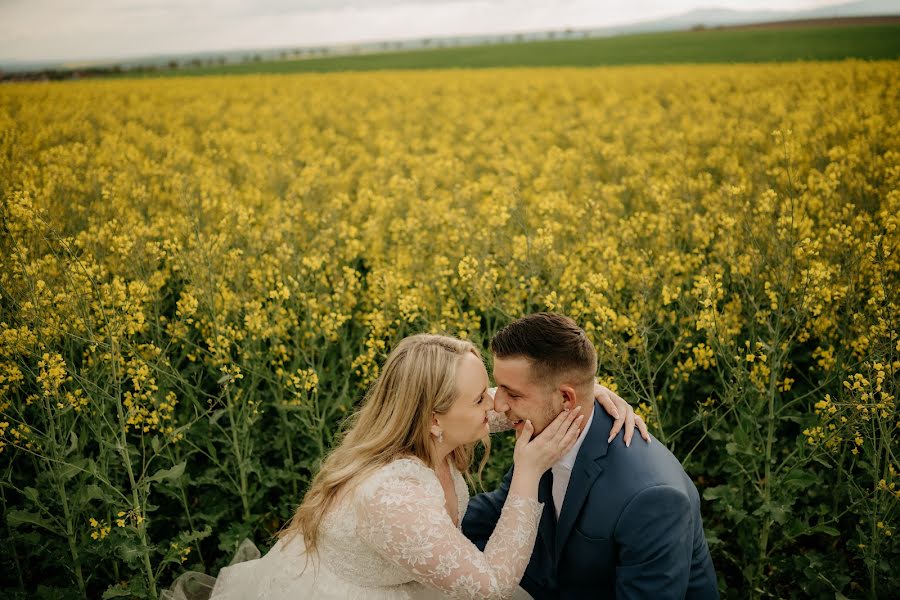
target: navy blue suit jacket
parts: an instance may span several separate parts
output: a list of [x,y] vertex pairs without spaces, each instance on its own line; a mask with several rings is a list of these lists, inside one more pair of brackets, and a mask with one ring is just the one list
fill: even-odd
[[[536,543],[521,586],[537,600],[557,598],[574,599],[629,598],[680,599],[718,599],[717,581],[702,525],[699,493],[677,459],[656,439],[649,445],[638,439],[628,449],[624,445],[622,432],[609,444],[607,439],[613,420],[599,405],[595,404],[593,421],[577,454],[558,522],[548,486],[542,484],[539,500],[545,503]],[[464,534],[482,549],[493,531],[507,496],[512,475],[511,469],[499,489],[472,497],[462,524]]]

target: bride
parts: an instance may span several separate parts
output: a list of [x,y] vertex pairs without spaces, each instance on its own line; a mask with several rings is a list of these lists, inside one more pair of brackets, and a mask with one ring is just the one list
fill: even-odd
[[[536,438],[529,421],[520,431],[514,449],[514,473],[502,515],[482,554],[459,530],[469,498],[466,483],[476,441],[484,440],[490,431],[512,428],[503,415],[493,412],[487,373],[477,349],[471,343],[445,336],[421,334],[406,338],[393,350],[338,446],[326,458],[291,521],[277,534],[278,542],[265,556],[223,567],[217,579],[197,573],[183,575],[164,597],[176,600],[236,600],[240,599],[283,600],[298,598],[347,599],[505,598],[524,593],[518,586],[531,556],[543,505],[536,500],[540,476],[573,446],[584,424],[577,410],[563,413]],[[605,397],[604,408],[614,414],[617,406]],[[620,408],[631,410],[618,397]]]

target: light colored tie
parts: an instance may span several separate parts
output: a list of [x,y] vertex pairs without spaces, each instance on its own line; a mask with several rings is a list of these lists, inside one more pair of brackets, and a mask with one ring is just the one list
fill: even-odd
[[557,519],[558,519],[561,511],[571,473],[570,469],[563,465],[558,464],[552,466],[551,469],[553,475],[552,490],[552,495],[555,507]]

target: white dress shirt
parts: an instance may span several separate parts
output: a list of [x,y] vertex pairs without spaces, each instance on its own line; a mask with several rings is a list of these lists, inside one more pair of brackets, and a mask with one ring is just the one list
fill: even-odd
[[553,478],[552,485],[552,495],[555,507],[557,519],[559,517],[570,478],[572,469],[576,460],[578,452],[584,440],[591,425],[593,419],[595,407],[593,407],[589,416],[586,424],[572,448],[556,463],[551,468]]

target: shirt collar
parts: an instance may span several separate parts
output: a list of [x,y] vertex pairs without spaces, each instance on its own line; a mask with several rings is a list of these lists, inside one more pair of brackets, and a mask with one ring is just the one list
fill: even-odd
[[553,467],[563,467],[568,470],[571,471],[577,458],[578,452],[586,436],[591,425],[596,407],[592,407],[591,413],[583,429],[574,445]]

